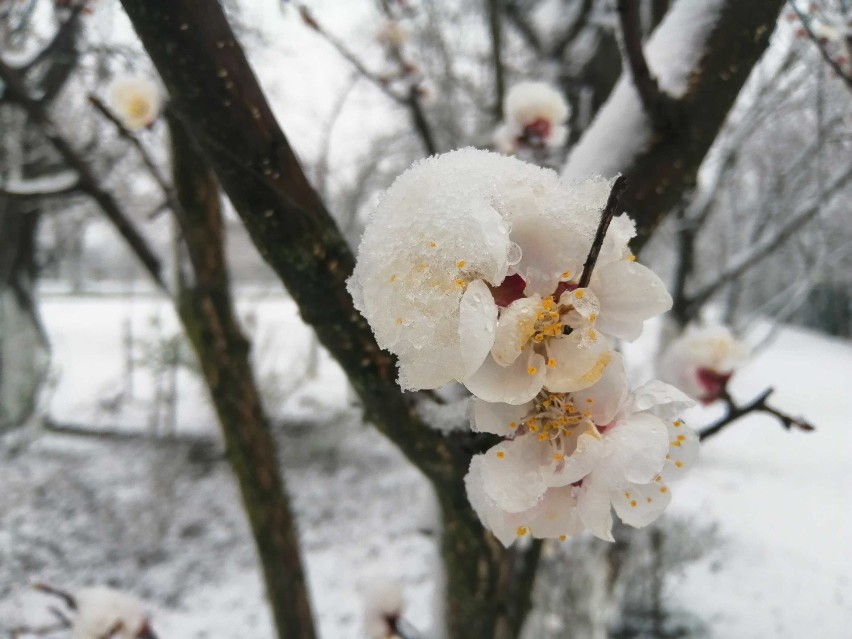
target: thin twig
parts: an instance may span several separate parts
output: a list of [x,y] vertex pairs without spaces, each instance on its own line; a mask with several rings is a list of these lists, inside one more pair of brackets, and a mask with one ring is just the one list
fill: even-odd
[[491,40],[492,58],[493,72],[494,70],[495,94],[494,115],[496,120],[499,121],[503,119],[503,103],[505,87],[504,71],[502,57],[502,22],[499,4],[501,0],[486,0],[486,7],[488,15]]
[[578,288],[584,288],[589,285],[592,275],[593,270],[601,250],[605,236],[611,221],[619,204],[619,199],[626,187],[627,178],[621,174],[615,181],[602,214],[592,245],[590,249],[583,268],[582,274],[578,283]]
[[159,288],[167,290],[161,271],[161,263],[155,252],[136,227],[130,216],[126,214],[112,195],[102,188],[89,166],[60,132],[48,115],[43,104],[31,97],[17,73],[0,59],[0,78],[5,84],[6,91],[11,98],[24,109],[34,122],[38,124],[41,132],[53,146],[69,167],[79,175],[79,189],[94,199],[121,236],[126,240],[128,244]]
[[644,110],[657,131],[671,127],[673,122],[674,100],[660,88],[656,78],[652,75],[645,57],[641,37],[641,28],[639,16],[639,3],[634,0],[618,0],[617,9],[621,28],[624,53],[627,64]]
[[179,206],[172,187],[165,178],[148,152],[136,135],[130,132],[106,104],[95,95],[91,94],[87,98],[97,111],[113,124],[118,132],[120,137],[128,141],[138,152],[145,166],[152,177],[164,193],[169,206],[173,209]]
[[843,69],[829,54],[812,29],[804,13],[799,9],[794,0],[788,0],[788,4],[796,14],[802,26],[810,39],[818,49],[823,58],[837,75],[843,80],[849,90],[852,91],[852,76],[846,74]]
[[66,604],[69,609],[73,610],[77,610],[77,602],[75,597],[70,592],[50,585],[42,582],[33,583],[33,588],[50,595],[58,597]]
[[775,389],[769,387],[754,399],[746,404],[741,406],[737,404],[729,394],[725,391],[721,398],[726,403],[726,415],[713,424],[699,431],[699,439],[702,441],[716,434],[729,425],[752,412],[762,412],[773,416],[778,419],[783,427],[788,430],[795,428],[805,431],[811,431],[816,430],[814,426],[802,418],[789,415],[767,404],[767,400]]

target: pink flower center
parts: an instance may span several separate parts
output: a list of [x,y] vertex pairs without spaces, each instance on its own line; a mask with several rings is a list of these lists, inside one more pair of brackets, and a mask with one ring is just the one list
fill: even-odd
[[705,392],[703,396],[699,398],[705,404],[716,400],[726,393],[727,384],[733,373],[723,373],[707,368],[698,368],[696,374],[699,383],[703,388]]

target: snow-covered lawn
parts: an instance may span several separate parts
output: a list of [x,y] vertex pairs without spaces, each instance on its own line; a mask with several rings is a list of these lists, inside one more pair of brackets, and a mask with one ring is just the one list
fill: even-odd
[[[271,637],[271,628],[236,487],[223,460],[214,419],[194,374],[184,368],[178,377],[177,443],[152,443],[147,440],[102,440],[47,434],[24,447],[5,442],[0,470],[0,629],[47,620],[47,599],[26,586],[36,579],[67,587],[106,582],[135,592],[155,603],[154,625],[162,637],[198,638]],[[852,345],[796,329],[782,329],[777,340],[735,378],[734,396],[747,400],[769,385],[776,387],[775,403],[789,411],[803,414],[819,427],[817,433],[786,432],[767,416],[749,417],[705,443],[699,467],[675,486],[671,515],[718,526],[722,544],[670,582],[672,599],[703,619],[718,639],[783,638],[848,639],[852,625],[852,518],[849,497],[852,492],[852,396],[849,392]],[[430,488],[387,442],[361,422],[341,372],[323,353],[314,378],[309,379],[310,337],[291,302],[280,294],[242,294],[240,310],[251,316],[260,376],[280,425],[279,441],[307,555],[308,572],[323,638],[359,639],[363,586],[383,572],[403,579],[409,620],[432,638],[440,585],[436,511]],[[143,296],[48,296],[43,309],[59,373],[48,405],[56,421],[146,433],[154,382],[150,369],[135,367],[132,399],[126,398],[124,328],[129,322],[134,340],[152,344],[174,332],[174,318],[159,299]],[[691,416],[693,427],[712,418],[713,408]],[[150,320],[159,316],[160,330]]]

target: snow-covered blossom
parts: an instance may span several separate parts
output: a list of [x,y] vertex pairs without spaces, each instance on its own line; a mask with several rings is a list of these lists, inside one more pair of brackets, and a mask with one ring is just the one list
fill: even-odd
[[627,217],[614,218],[588,287],[577,286],[611,183],[600,177],[577,183],[562,182],[554,172],[507,157],[468,148],[419,162],[396,180],[379,204],[365,231],[349,288],[356,306],[371,324],[380,346],[399,356],[400,384],[406,389],[437,388],[454,379],[463,382],[478,398],[520,405],[533,399],[543,387],[558,393],[586,389],[601,377],[611,356],[611,338],[634,339],[640,334],[644,320],[668,309],[672,302],[662,283],[650,270],[634,262],[626,244],[636,231]]
[[77,609],[72,621],[72,639],[157,639],[150,626],[144,603],[133,595],[106,587],[92,587],[78,590],[73,594]]
[[522,82],[512,87],[504,101],[505,120],[494,133],[495,146],[501,153],[514,154],[520,146],[527,145],[533,148],[552,148],[562,146],[567,138],[567,128],[565,124],[570,113],[570,108],[559,91],[544,82]]
[[659,361],[659,376],[665,381],[676,386],[692,397],[706,403],[714,401],[722,396],[726,392],[727,384],[736,369],[746,362],[749,356],[749,348],[743,343],[735,338],[727,327],[715,324],[689,327],[683,335],[671,343]]
[[399,626],[402,616],[404,603],[403,598],[403,586],[399,580],[378,575],[366,588],[364,596],[364,628],[367,639],[397,639],[399,635]]
[[156,83],[149,78],[142,76],[128,76],[115,79],[109,87],[109,105],[127,130],[138,130],[148,126],[156,120],[160,112],[162,99],[160,91]]
[[407,26],[403,23],[397,20],[387,20],[382,25],[376,36],[377,41],[382,44],[398,47],[407,42],[410,36],[410,32]]
[[630,394],[621,358],[616,352],[602,379],[588,390],[571,393],[542,392],[531,402],[518,406],[474,401],[473,429],[500,435],[506,439],[483,454],[474,457],[465,481],[469,499],[482,521],[505,546],[522,536],[565,539],[586,529],[604,540],[612,540],[612,507],[624,523],[638,528],[648,525],[662,513],[672,497],[667,482],[682,475],[697,459],[698,437],[680,420],[671,418],[694,402],[677,389],[655,380]]

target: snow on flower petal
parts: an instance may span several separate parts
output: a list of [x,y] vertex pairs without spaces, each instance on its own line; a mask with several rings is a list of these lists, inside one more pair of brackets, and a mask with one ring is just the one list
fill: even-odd
[[118,639],[136,639],[143,636],[149,636],[150,630],[145,604],[138,598],[128,593],[105,587],[90,587],[77,590],[73,594],[77,606],[72,621],[72,639],[101,639],[108,636]]

